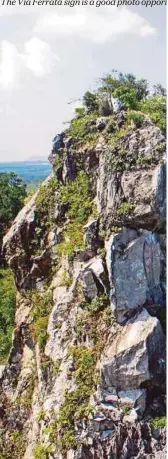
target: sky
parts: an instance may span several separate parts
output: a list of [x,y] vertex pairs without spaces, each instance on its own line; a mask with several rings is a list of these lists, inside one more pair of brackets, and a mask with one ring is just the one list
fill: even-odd
[[133,73],[138,77],[147,78],[151,84],[159,82],[166,86],[166,6],[149,7],[141,6],[96,6],[96,0],[94,6],[69,6],[61,5],[51,6],[33,5],[33,0],[29,1],[25,4],[18,0],[12,5],[2,4],[4,0],[0,0],[0,127],[1,131],[0,140],[0,161],[23,161],[32,156],[48,156],[52,147],[52,140],[54,136],[67,126],[65,123],[73,116],[75,103],[68,103],[82,98],[85,91],[94,89],[95,83],[99,78],[114,69],[125,72]]

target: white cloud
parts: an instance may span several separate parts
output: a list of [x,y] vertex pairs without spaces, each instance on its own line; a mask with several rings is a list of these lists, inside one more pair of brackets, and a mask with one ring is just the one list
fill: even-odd
[[151,35],[155,35],[157,31],[148,21],[138,14],[125,7],[121,8],[111,7],[101,7],[98,9],[88,8],[82,9],[82,13],[79,13],[79,9],[75,8],[70,13],[65,15],[52,12],[47,12],[38,19],[35,26],[35,32],[41,34],[48,34],[56,36],[69,36],[76,35],[79,37],[88,38],[94,42],[104,42],[109,39],[128,34],[138,35],[142,37],[146,37]]
[[51,72],[56,63],[59,59],[59,57],[51,51],[49,44],[42,40],[38,38],[34,37],[22,45],[21,51],[15,45],[10,42],[6,41],[2,41],[1,46],[0,71],[0,87],[5,88],[10,88],[14,86],[19,82],[22,77],[27,77],[31,76],[38,77],[42,77]]

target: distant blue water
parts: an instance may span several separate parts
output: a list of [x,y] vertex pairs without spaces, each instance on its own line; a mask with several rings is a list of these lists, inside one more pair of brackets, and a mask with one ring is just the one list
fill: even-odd
[[48,176],[52,169],[52,168],[49,162],[28,162],[24,161],[26,162],[10,162],[2,163],[0,161],[0,173],[3,172],[10,173],[8,172],[13,172],[17,174],[20,177],[27,183],[43,180]]

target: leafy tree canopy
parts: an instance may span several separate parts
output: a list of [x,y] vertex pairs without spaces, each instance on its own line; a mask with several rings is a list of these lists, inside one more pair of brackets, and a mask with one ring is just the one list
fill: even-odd
[[0,247],[1,245],[3,236],[9,227],[13,220],[24,204],[24,200],[26,196],[26,185],[16,174],[11,172],[12,173],[0,173]]

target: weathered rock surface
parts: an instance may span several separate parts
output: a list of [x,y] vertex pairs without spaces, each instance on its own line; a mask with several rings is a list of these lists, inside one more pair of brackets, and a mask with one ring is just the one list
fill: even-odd
[[[36,251],[32,246],[34,235],[39,229],[35,195],[19,214],[4,240],[3,249],[7,260],[14,273],[18,293],[13,342],[7,365],[1,369],[0,421],[2,426],[0,448],[4,440],[8,447],[11,434],[15,429],[24,440],[24,447],[17,459],[34,459],[35,446],[46,459],[166,459],[165,428],[153,429],[151,422],[152,417],[162,417],[165,413],[165,337],[158,317],[158,307],[162,318],[164,302],[163,285],[165,269],[165,167],[164,163],[165,139],[161,132],[147,116],[138,124],[132,122],[128,130],[125,124],[127,115],[119,101],[113,100],[113,116],[106,118],[112,111],[107,103],[100,111],[101,117],[89,119],[85,126],[86,134],[96,135],[95,145],[76,145],[76,140],[61,133],[54,138],[50,159],[57,179],[57,185],[46,225],[40,227],[40,237],[36,239]],[[60,202],[59,194],[62,187],[73,182],[81,169],[89,176],[92,203],[86,202],[90,211],[89,218],[73,220],[73,234],[64,238],[64,233],[70,223],[69,202]],[[33,303],[32,289],[37,289],[39,302]],[[47,292],[52,296],[52,302],[48,299],[41,306],[41,300]],[[70,253],[65,250],[67,241],[71,242]],[[109,137],[114,131],[116,135],[109,143]],[[62,254],[57,245],[63,241]],[[81,243],[76,250],[76,240]]]
[[[100,155],[99,176],[97,182],[97,192],[99,213],[102,213],[106,226],[112,224],[125,224],[128,226],[150,229],[162,227],[165,222],[165,166],[163,163],[163,151],[165,151],[164,138],[159,129],[152,124],[147,118],[143,127],[137,130],[130,130],[119,142],[119,148],[124,152],[120,162],[120,150],[105,151]],[[122,211],[121,205],[124,200],[129,206]]]
[[158,234],[147,231],[143,231],[139,234],[137,231],[126,228],[116,235],[112,235],[106,245],[107,249],[107,263],[111,287],[111,307],[119,321],[124,320],[124,316],[132,310],[144,305],[145,303],[156,304],[162,303],[162,292],[160,286],[161,264],[162,255],[160,247]]
[[105,387],[113,386],[121,390],[133,389],[140,388],[142,384],[148,381],[156,380],[164,374],[164,360],[165,338],[160,324],[158,320],[150,316],[146,310],[144,310],[139,314],[138,314],[123,327],[118,328],[116,336],[112,344],[105,349],[101,371]]

